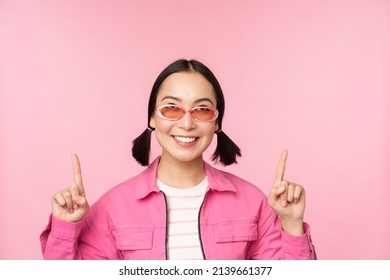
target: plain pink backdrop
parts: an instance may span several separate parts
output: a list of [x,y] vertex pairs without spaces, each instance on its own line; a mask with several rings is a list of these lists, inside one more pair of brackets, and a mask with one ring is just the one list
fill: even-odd
[[[256,184],[267,194],[271,184],[280,152],[286,147],[290,151],[285,179],[304,184],[308,195],[306,219],[311,225],[313,239],[320,259],[390,259],[390,186],[390,2],[370,0],[294,1],[173,1],[42,1],[0,0],[0,259],[41,259],[38,236],[48,221],[51,194],[72,183],[71,152],[77,152],[81,160],[87,197],[92,204],[108,189],[143,170],[131,157],[131,141],[146,128],[147,102],[152,84],[161,70],[176,58],[196,58],[209,66],[218,78],[226,95],[227,107],[223,126],[225,132],[242,148],[243,156],[235,166],[224,168]],[[153,157],[159,155],[159,147],[153,139]],[[215,140],[205,156],[210,157],[215,146]]]

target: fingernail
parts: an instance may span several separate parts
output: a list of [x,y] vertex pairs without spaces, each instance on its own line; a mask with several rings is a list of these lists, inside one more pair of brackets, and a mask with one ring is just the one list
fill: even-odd
[[285,200],[282,201],[282,206],[286,207],[287,205],[287,201]]

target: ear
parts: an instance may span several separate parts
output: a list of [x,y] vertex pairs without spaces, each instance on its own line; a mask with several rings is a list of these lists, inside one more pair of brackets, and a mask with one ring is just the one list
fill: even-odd
[[149,126],[152,128],[155,128],[155,114],[153,114],[149,122]]
[[219,129],[219,125],[217,120],[216,119],[215,127],[215,131],[214,132],[218,131]]

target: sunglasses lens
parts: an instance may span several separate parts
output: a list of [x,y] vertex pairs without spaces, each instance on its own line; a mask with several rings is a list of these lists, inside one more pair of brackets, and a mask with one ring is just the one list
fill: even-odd
[[[190,112],[191,115],[195,120],[203,122],[207,122],[215,120],[218,116],[218,112],[216,109],[209,107],[194,107]],[[182,118],[186,113],[187,112],[178,106],[174,105],[163,105],[163,106],[156,108],[162,118],[169,120],[178,120]]]
[[176,106],[168,106],[161,108],[160,111],[163,117],[168,118],[166,119],[176,120],[180,119],[184,114],[183,110],[180,108]]
[[217,115],[217,111],[207,107],[197,107],[192,110],[191,113],[194,118],[200,121],[211,121],[216,119]]

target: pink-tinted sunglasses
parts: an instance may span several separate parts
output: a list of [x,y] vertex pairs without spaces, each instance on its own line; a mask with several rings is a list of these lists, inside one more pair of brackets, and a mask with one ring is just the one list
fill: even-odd
[[180,107],[176,105],[172,104],[167,104],[163,105],[154,107],[159,117],[166,120],[175,121],[180,120],[188,111],[193,119],[200,122],[210,122],[216,120],[218,116],[218,110],[212,107],[202,106],[195,107],[187,111]]

